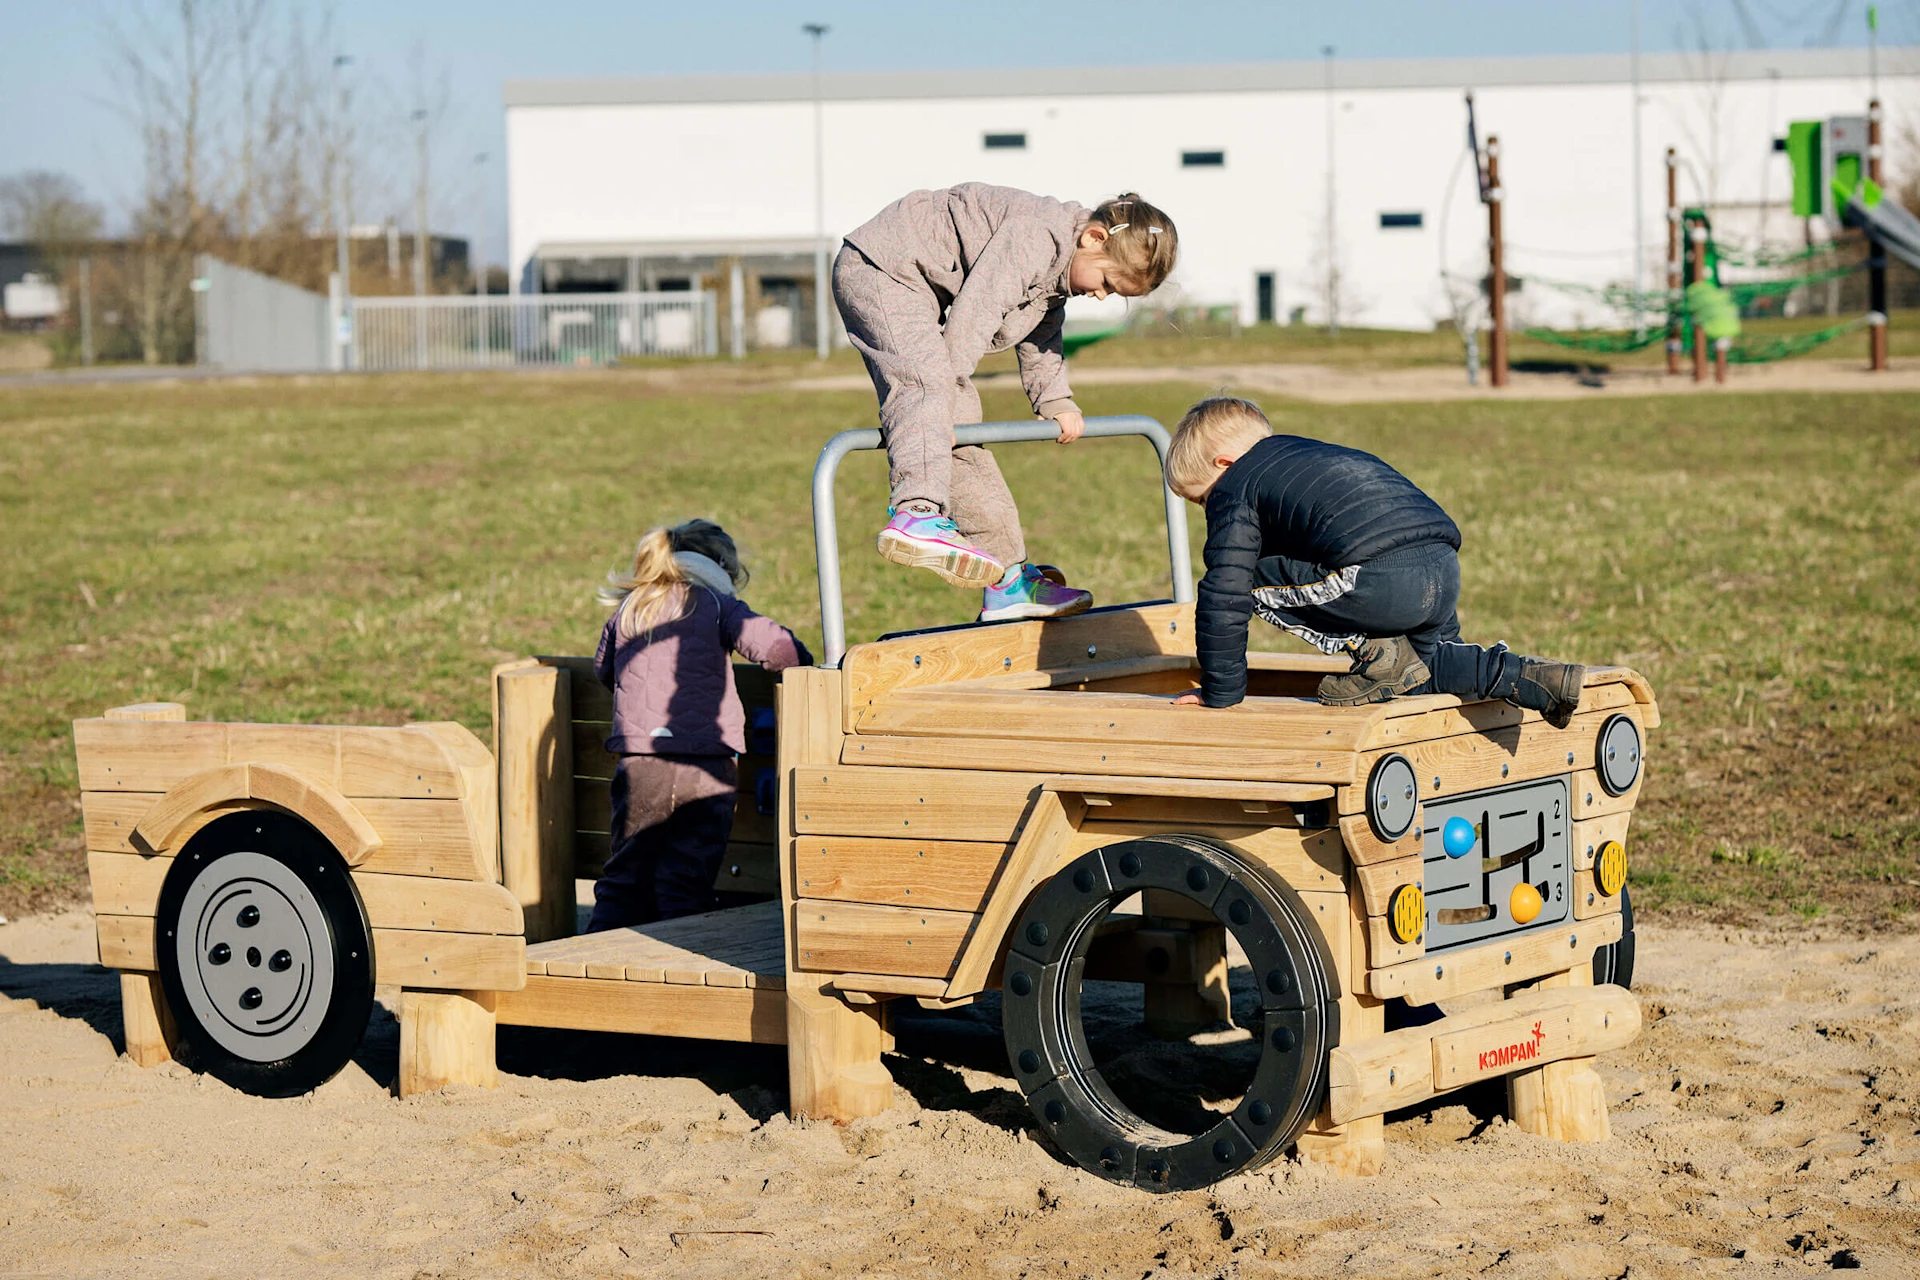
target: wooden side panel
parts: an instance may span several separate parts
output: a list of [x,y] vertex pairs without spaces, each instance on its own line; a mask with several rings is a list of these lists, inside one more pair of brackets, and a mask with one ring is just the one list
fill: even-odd
[[1464,994],[1526,981],[1588,963],[1597,948],[1619,940],[1622,932],[1621,916],[1613,914],[1475,948],[1461,950],[1374,971],[1367,976],[1370,992],[1381,999],[1398,997],[1418,1006]]
[[1582,870],[1574,872],[1572,889],[1573,895],[1573,915],[1577,921],[1620,912],[1620,895],[1607,896],[1600,891],[1594,870]]
[[[1543,724],[1541,715],[1502,701],[1464,702],[1452,696],[1435,695],[1418,698],[1396,699],[1382,706],[1383,717],[1361,743],[1363,749],[1393,746],[1468,733],[1484,733],[1524,724]],[[1619,710],[1635,705],[1634,693],[1628,685],[1616,683],[1589,684],[1584,691],[1577,713],[1581,714]]]
[[1231,746],[1175,746],[1156,742],[1035,740],[1010,738],[964,739],[939,736],[887,736],[864,733],[845,739],[841,763],[924,768],[971,768],[984,761],[1002,770],[1125,776],[1172,773],[1189,778],[1245,779],[1339,784],[1352,781],[1352,754],[1343,752],[1248,748],[1236,743]]
[[122,853],[88,852],[88,865],[94,908],[97,915],[130,916],[152,916],[165,875],[172,865],[170,858]]
[[185,705],[177,702],[151,702],[125,705],[107,709],[103,714],[103,718],[110,720],[185,722]]
[[[1418,806],[1411,828],[1399,841],[1391,843],[1383,842],[1376,837],[1363,813],[1348,813],[1339,819],[1338,825],[1349,856],[1356,865],[1366,865],[1424,856],[1424,806]],[[1357,786],[1347,790],[1358,792],[1363,789]]]
[[89,791],[164,792],[193,775],[231,764],[259,763],[278,766],[320,781],[347,796],[458,798],[465,792],[460,770],[433,733],[419,726],[389,727],[236,724],[107,720],[103,718],[73,722],[81,789]]
[[1592,769],[1579,770],[1573,776],[1572,815],[1577,820],[1627,813],[1633,810],[1647,773],[1644,768],[1633,787],[1619,797],[1609,795],[1601,785],[1596,771]]
[[522,907],[504,886],[487,882],[453,880],[414,876],[356,872],[353,877],[372,925],[377,929],[409,930],[518,936],[523,934]]
[[374,928],[376,982],[415,988],[450,990],[500,991],[518,989],[526,981],[526,939],[521,937]]
[[971,912],[943,911],[802,899],[795,908],[798,967],[815,972],[861,972],[942,978],[951,974],[961,947],[979,917]]
[[[1508,728],[1407,744],[1394,748],[1412,763],[1424,799],[1449,796],[1585,769],[1592,764],[1598,730],[1613,711],[1576,716],[1566,730],[1554,729],[1543,721],[1527,722]],[[1343,814],[1364,810],[1364,786],[1357,785],[1341,790],[1338,807]],[[1364,752],[1355,762],[1355,780],[1364,780],[1384,751]],[[1638,707],[1623,712],[1638,719]]]
[[1639,1001],[1619,987],[1587,988],[1583,990],[1533,993],[1506,1002],[1508,1016],[1479,1025],[1432,1037],[1433,1077],[1436,1090],[1445,1091],[1528,1067],[1571,1057],[1585,1057],[1630,1043],[1641,1029]]
[[150,917],[133,917],[102,915],[96,918],[100,963],[105,967],[146,972],[156,972],[154,920]]
[[1619,841],[1625,844],[1632,814],[1629,810],[1572,824],[1573,867],[1577,870],[1587,870],[1593,866],[1599,850],[1607,841]]
[[1404,885],[1422,885],[1424,880],[1423,861],[1418,855],[1353,867],[1353,878],[1361,893],[1367,914],[1371,917],[1382,917],[1387,915],[1394,894]]
[[1398,943],[1391,934],[1386,916],[1368,916],[1365,927],[1368,961],[1369,967],[1375,970],[1412,961],[1424,955],[1424,944],[1419,938],[1410,943]]
[[794,828],[800,834],[911,838],[920,833],[956,840],[1012,843],[1043,779],[1027,774],[860,768],[829,765],[796,769],[792,777]]
[[455,764],[462,778],[462,796],[474,849],[476,866],[484,870],[483,878],[497,882],[502,878],[498,840],[499,826],[498,769],[492,753],[473,733],[462,725],[450,722],[426,722],[417,726],[439,741]]
[[[1298,892],[1344,894],[1347,887],[1347,862],[1338,832],[1330,829],[1306,830],[1289,826],[1264,827],[1181,823],[1176,829],[1185,834],[1210,836],[1225,841],[1250,860],[1261,865]],[[1174,828],[1164,824],[1112,821],[1102,810],[1086,810],[1087,817],[1063,839],[1063,861],[1111,843],[1160,833]]]
[[474,850],[466,806],[458,799],[404,799],[366,798],[354,802],[382,838],[382,846],[359,865],[359,871],[492,881],[491,866],[481,864],[479,851]]
[[538,1026],[782,1045],[787,1041],[787,995],[777,988],[687,986],[650,982],[620,982],[528,975],[523,988],[496,994],[495,1019],[501,1025]]
[[996,842],[925,841],[827,836],[795,839],[792,846],[798,892],[810,899],[978,912],[1012,845]]

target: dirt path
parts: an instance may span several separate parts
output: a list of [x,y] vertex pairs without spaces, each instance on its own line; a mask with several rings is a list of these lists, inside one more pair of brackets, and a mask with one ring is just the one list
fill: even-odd
[[1618,1277],[1804,1273],[1811,1264],[1913,1276],[1920,1222],[1920,937],[1869,942],[1642,927],[1640,990],[1650,1027],[1635,1047],[1603,1059],[1616,1137],[1602,1146],[1560,1146],[1517,1132],[1496,1117],[1499,1095],[1473,1094],[1390,1120],[1386,1175],[1351,1183],[1288,1162],[1200,1193],[1159,1198],[1110,1187],[1066,1165],[1030,1137],[1005,1077],[997,1029],[981,1015],[902,1019],[896,1111],[850,1127],[790,1125],[782,1115],[784,1064],[778,1051],[512,1029],[501,1033],[502,1087],[398,1101],[389,1096],[398,1032],[383,1014],[357,1064],[308,1099],[255,1101],[175,1066],[143,1071],[116,1055],[117,983],[91,962],[91,917],[78,911],[0,926],[0,1276],[712,1276],[1211,1276],[1547,1274]]

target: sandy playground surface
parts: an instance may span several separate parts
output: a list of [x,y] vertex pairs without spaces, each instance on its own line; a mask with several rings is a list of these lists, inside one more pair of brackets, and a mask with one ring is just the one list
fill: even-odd
[[0,925],[0,1276],[771,1276],[1552,1275],[1626,1277],[1801,1273],[1825,1266],[1890,1276],[1920,1273],[1920,938],[1855,939],[1642,926],[1640,992],[1649,1027],[1635,1046],[1602,1059],[1616,1134],[1608,1144],[1567,1147],[1521,1133],[1497,1117],[1501,1094],[1474,1091],[1389,1119],[1386,1174],[1354,1182],[1286,1161],[1197,1193],[1153,1198],[1082,1174],[1031,1137],[1006,1077],[997,1025],[977,1010],[900,1019],[894,1111],[847,1127],[786,1121],[781,1051],[512,1028],[501,1031],[502,1088],[393,1099],[398,1028],[381,1012],[356,1065],[304,1100],[256,1101],[174,1064],[143,1071],[118,1055],[117,980],[95,965],[91,915],[77,910]]

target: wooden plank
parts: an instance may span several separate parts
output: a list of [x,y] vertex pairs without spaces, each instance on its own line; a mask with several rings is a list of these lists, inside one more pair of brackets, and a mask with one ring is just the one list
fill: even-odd
[[1015,671],[1009,667],[1001,672],[963,682],[969,688],[1081,690],[1090,684],[1172,672],[1198,671],[1196,659],[1189,653],[1156,653],[1135,657],[1085,663],[1078,667],[1049,668]]
[[1331,800],[1335,790],[1329,785],[1164,777],[1128,777],[1062,775],[1049,778],[1042,784],[1046,790],[1079,793],[1083,796],[1181,798],[1209,800],[1249,801],[1275,805],[1308,804]]
[[95,917],[100,963],[105,967],[146,972],[157,972],[155,945],[155,925],[152,917],[141,917],[103,915]]
[[572,719],[569,725],[569,738],[572,750],[572,772],[575,777],[609,780],[613,777],[618,757],[607,750],[605,744],[612,731],[611,721]]
[[[276,806],[302,819],[334,847],[351,868],[364,864],[384,841],[358,807],[327,784],[276,765],[255,763],[245,765],[247,798]],[[474,823],[469,817],[470,834],[490,845],[493,838],[491,831],[473,832]],[[137,834],[144,839],[155,820],[155,814],[150,812]]]
[[154,721],[185,722],[185,705],[177,702],[148,702],[125,705],[107,709],[103,714],[104,719],[122,721]]
[[260,763],[280,766],[322,782],[352,799],[364,796],[459,798],[465,790],[460,772],[434,734],[418,727],[223,724],[83,719],[73,723],[82,790],[164,792],[197,773],[231,764]]
[[939,978],[950,976],[962,945],[980,917],[972,913],[802,899],[794,905],[798,968],[810,971],[880,973]]
[[571,685],[564,672],[541,664],[496,672],[494,698],[502,882],[523,908],[530,942],[570,934],[576,925],[573,790],[574,752],[569,733]]
[[938,737],[1145,743],[1218,749],[1224,740],[1251,750],[1319,753],[1313,758],[1329,760],[1352,749],[1368,727],[1369,709],[1327,707],[1310,698],[1253,697],[1225,711],[1177,706],[1162,696],[1126,693],[1063,693],[942,687],[914,689],[884,695],[855,708],[853,731],[859,734]]
[[1063,670],[1170,652],[1192,652],[1192,603],[1159,605],[1045,621],[1019,622],[946,631],[854,646],[845,655],[840,668],[845,677],[847,706],[855,708],[889,692],[1040,669]]
[[[1450,695],[1429,695],[1421,697],[1396,699],[1382,705],[1384,718],[1377,723],[1361,744],[1362,750],[1471,733],[1483,733],[1518,725],[1543,723],[1541,714],[1503,701],[1466,702]],[[1596,685],[1589,683],[1582,695],[1577,714],[1618,710],[1635,705],[1634,693],[1626,684],[1610,683]]]
[[1427,1028],[1421,1027],[1377,1035],[1333,1048],[1329,1056],[1328,1118],[1336,1125],[1416,1104],[1434,1095],[1432,1040]]
[[485,879],[501,881],[499,846],[499,775],[494,755],[471,731],[456,721],[423,722],[414,726],[432,735],[445,749],[461,775],[462,783],[461,797],[467,813],[477,864],[486,870]]
[[173,860],[165,857],[89,851],[87,858],[94,909],[97,915],[132,916],[153,916],[161,887]]
[[1387,916],[1394,893],[1403,885],[1423,885],[1424,877],[1422,858],[1418,855],[1354,866],[1353,879],[1362,896],[1367,915],[1371,917]]
[[1387,917],[1370,915],[1366,922],[1367,955],[1369,968],[1375,970],[1412,961],[1424,955],[1424,941],[1417,939],[1410,943],[1400,943],[1392,936]]
[[[1000,955],[1002,941],[1028,897],[1041,882],[1076,855],[1072,842],[1077,824],[1087,811],[1079,798],[1040,791],[1032,816],[1027,820],[972,935],[954,967],[946,998],[970,995],[984,989]],[[847,968],[869,971],[882,966],[851,966]]]
[[371,925],[377,929],[389,929],[515,936],[523,935],[522,905],[504,886],[486,882],[361,872],[356,871],[352,878],[361,895]]
[[1600,783],[1597,772],[1589,768],[1574,773],[1572,781],[1572,815],[1576,821],[1630,812],[1635,806],[1646,776],[1644,765],[1632,788],[1618,797],[1609,795]]
[[[157,974],[124,971],[119,974],[121,996],[124,1049],[129,1059],[142,1068],[157,1066],[173,1058],[178,1039],[177,1027],[168,1007]],[[143,704],[148,706],[177,704]]]
[[792,777],[791,802],[796,833],[805,834],[911,838],[918,832],[965,841],[1012,842],[1043,780],[1029,774],[866,768],[826,765],[796,769]]
[[939,999],[947,986],[946,979],[872,974],[840,974],[831,979],[830,985],[837,991],[882,995],[912,996]]
[[[1348,813],[1339,818],[1338,827],[1349,858],[1358,866],[1397,861],[1410,857],[1418,859],[1424,855],[1424,807],[1417,805],[1414,818],[1406,834],[1398,841],[1390,843],[1381,841],[1373,832],[1364,813]],[[1360,792],[1363,788],[1356,786],[1342,791]]]
[[492,881],[491,866],[482,861],[483,853],[474,848],[466,808],[459,799],[360,798],[353,802],[382,838],[382,844],[356,869],[370,872]]
[[85,845],[89,851],[131,853],[135,851],[130,839],[140,819],[160,798],[160,793],[82,791],[81,798]]
[[400,1031],[399,1064],[396,1088],[401,1099],[457,1084],[487,1089],[497,1088],[498,1076],[495,1060],[495,1023],[490,993],[428,992],[403,990],[399,1014]]
[[682,986],[653,982],[607,982],[590,979],[529,975],[521,989],[497,994],[494,1018],[499,1025],[537,1026],[768,1044],[786,1044],[786,993],[779,988]]
[[1572,824],[1573,865],[1576,870],[1586,870],[1593,867],[1599,848],[1609,841],[1619,841],[1625,843],[1632,814],[1624,810],[1613,814],[1583,821],[1577,821]]
[[1615,914],[1457,951],[1450,951],[1416,961],[1374,971],[1368,975],[1368,989],[1379,998],[1401,997],[1411,1004],[1422,1005],[1472,992],[1529,980],[1589,962],[1595,949],[1619,940],[1622,931],[1620,915]]
[[516,989],[526,981],[526,946],[524,937],[374,928],[376,983],[416,988],[487,991]]
[[1639,1001],[1621,987],[1586,987],[1529,992],[1490,1007],[1481,1025],[1445,1030],[1453,1018],[1433,1025],[1432,1045],[1433,1079],[1436,1090],[1447,1091],[1509,1072],[1571,1057],[1586,1057],[1631,1043],[1641,1028]]
[[[1301,893],[1344,893],[1347,885],[1347,862],[1339,835],[1332,829],[1306,830],[1289,826],[1234,826],[1180,823],[1179,833],[1214,837],[1232,846],[1235,851]],[[1161,834],[1169,830],[1165,825],[1112,821],[1105,810],[1087,810],[1089,816],[1063,838],[1061,865],[1096,848],[1121,841]]]
[[791,845],[798,891],[808,898],[977,912],[981,910],[991,885],[1013,845],[999,842],[930,841],[822,836],[796,839]]
[[1573,915],[1576,920],[1585,920],[1620,912],[1620,895],[1607,896],[1601,893],[1597,883],[1595,871],[1590,869],[1573,872]]
[[[1591,765],[1599,729],[1614,712],[1576,716],[1567,729],[1558,730],[1540,720],[1484,733],[1471,733],[1396,747],[1413,765],[1423,801],[1572,772]],[[1362,812],[1365,802],[1363,781],[1386,751],[1363,752],[1355,762],[1356,785],[1342,789],[1338,803],[1342,814]],[[1638,717],[1638,707],[1619,713]]]
[[129,791],[162,792],[195,774],[226,765],[227,725],[211,723],[183,723],[78,719],[73,724],[79,782],[82,791]]
[[985,763],[998,770],[1064,774],[1134,776],[1173,773],[1186,778],[1264,779],[1293,782],[1339,784],[1352,781],[1352,754],[1342,752],[1245,748],[1240,745],[1176,746],[1152,742],[1031,740],[1007,738],[908,737],[862,734],[845,738],[840,763],[900,767],[971,769]]

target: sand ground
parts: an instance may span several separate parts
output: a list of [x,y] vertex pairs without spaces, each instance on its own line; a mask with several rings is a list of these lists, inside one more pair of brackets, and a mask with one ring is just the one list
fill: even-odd
[[118,1054],[117,981],[93,962],[91,915],[79,909],[0,925],[0,1276],[925,1276],[1550,1275],[1628,1277],[1799,1273],[1826,1266],[1886,1275],[1920,1275],[1920,936],[1866,940],[1801,933],[1749,934],[1642,925],[1639,990],[1649,1027],[1635,1046],[1601,1059],[1616,1135],[1603,1145],[1567,1146],[1523,1134],[1499,1119],[1499,1092],[1469,1092],[1390,1119],[1385,1175],[1351,1182],[1287,1161],[1200,1192],[1159,1198],[1110,1186],[1075,1169],[1029,1135],[989,1010],[901,1018],[894,1111],[847,1127],[786,1121],[781,1051],[522,1029],[501,1031],[502,1087],[400,1100],[391,1097],[398,1029],[382,1012],[355,1064],[312,1096],[287,1102],[251,1099],[174,1064],[143,1071]]

